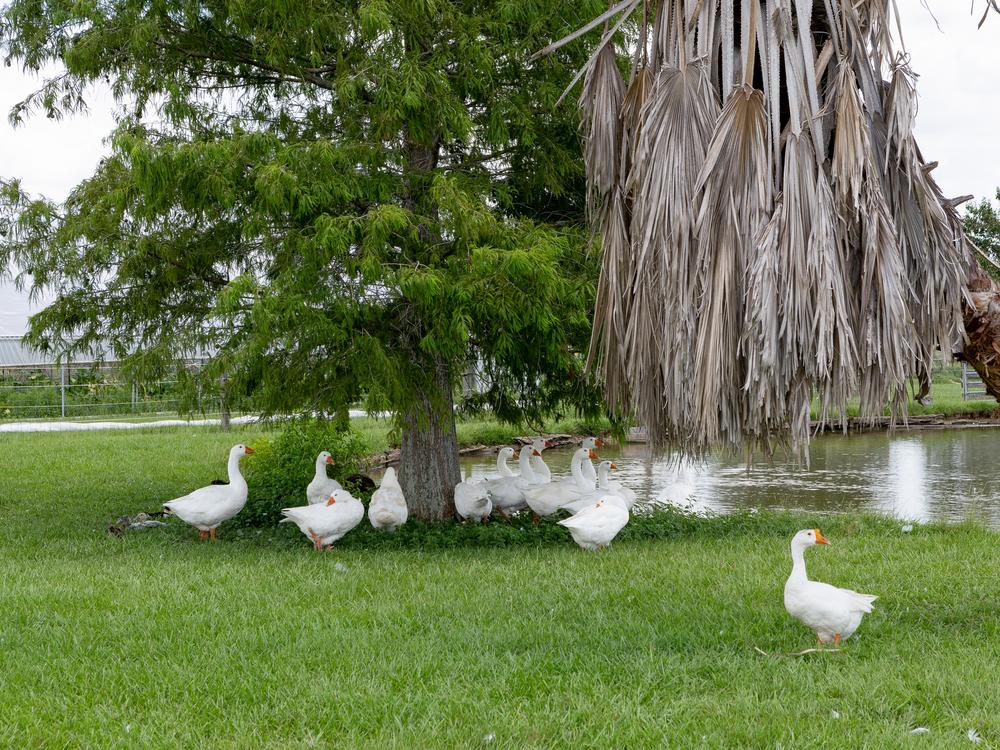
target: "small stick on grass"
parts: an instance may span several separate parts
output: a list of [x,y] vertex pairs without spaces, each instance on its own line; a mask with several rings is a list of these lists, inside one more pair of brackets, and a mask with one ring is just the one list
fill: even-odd
[[758,647],[754,646],[754,650],[763,656],[772,657],[798,657],[813,653],[838,653],[842,650],[838,648],[829,649],[821,648],[810,648],[799,652],[789,653],[782,653],[778,652],[774,653],[769,653],[763,650]]

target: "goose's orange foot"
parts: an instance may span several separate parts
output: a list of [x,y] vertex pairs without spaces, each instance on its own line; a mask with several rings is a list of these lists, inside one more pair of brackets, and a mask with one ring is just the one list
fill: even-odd
[[540,522],[541,518],[537,513],[533,512],[532,514],[533,518],[533,523],[537,524]]
[[210,540],[213,544],[214,543],[216,539],[216,530],[214,527],[209,531]]
[[834,635],[834,644],[836,648],[839,648],[841,643],[842,637],[840,633]]
[[204,541],[208,539],[209,537],[209,532],[204,530],[199,530],[199,541]]
[[307,530],[309,535],[312,539],[314,544],[314,549],[319,552],[322,548],[321,541],[317,534],[313,531],[311,527],[308,527]]

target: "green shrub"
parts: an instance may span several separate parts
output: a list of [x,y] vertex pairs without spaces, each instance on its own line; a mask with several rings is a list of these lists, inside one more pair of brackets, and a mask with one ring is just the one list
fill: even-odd
[[281,520],[280,510],[285,507],[304,505],[307,501],[305,490],[315,473],[315,460],[320,451],[327,450],[331,455],[334,463],[327,467],[328,475],[346,485],[346,477],[359,471],[362,459],[370,452],[367,441],[355,431],[337,431],[332,422],[320,420],[290,422],[274,439],[260,439],[253,446],[257,454],[245,463],[245,475],[249,488],[248,504],[233,521],[236,526],[272,526]]

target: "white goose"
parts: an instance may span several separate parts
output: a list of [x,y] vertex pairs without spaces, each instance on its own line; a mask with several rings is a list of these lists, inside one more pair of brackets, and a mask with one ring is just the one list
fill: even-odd
[[586,479],[583,472],[583,466],[591,460],[597,458],[597,454],[591,449],[582,447],[574,453],[571,463],[571,477],[558,482],[527,488],[524,492],[525,501],[537,515],[542,516],[549,515],[565,504],[582,498],[591,494],[594,490],[594,483]]
[[623,499],[617,495],[603,495],[594,503],[581,510],[569,518],[561,520],[557,523],[568,528],[575,542],[584,550],[594,551],[608,547],[619,531],[629,522],[629,512]]
[[512,457],[519,458],[519,453],[507,445],[499,450],[497,460],[497,467],[500,477],[489,479],[486,484],[492,500],[493,508],[497,510],[505,517],[524,506],[525,502],[522,488],[518,481],[519,477],[507,466],[507,460]]
[[325,504],[314,504],[284,509],[280,512],[285,516],[280,523],[294,522],[302,532],[311,539],[316,550],[331,549],[332,544],[358,525],[366,513],[363,504],[346,490],[341,489],[333,491]]
[[465,480],[456,485],[454,491],[454,502],[457,515],[463,520],[472,520],[476,522],[486,522],[493,508],[490,492],[486,481],[473,482]]
[[879,597],[832,586],[828,584],[809,580],[807,576],[804,555],[806,549],[817,544],[830,544],[818,529],[803,529],[795,534],[791,542],[791,551],[793,567],[784,589],[784,605],[790,615],[804,624],[815,632],[820,645],[831,642],[838,646],[842,639],[848,638],[856,631],[864,615],[872,611],[872,603]]
[[372,495],[368,510],[368,516],[373,528],[393,532],[406,522],[408,515],[408,510],[405,498],[396,476],[395,469],[389,466],[386,470],[379,487]]
[[599,499],[605,495],[617,495],[622,498],[628,510],[632,510],[635,500],[635,494],[632,490],[625,488],[619,483],[613,483],[609,481],[610,471],[618,468],[615,463],[605,460],[598,465],[598,486],[596,490],[580,499],[564,504],[562,508],[572,513],[578,512]]
[[[597,449],[603,447],[604,442],[601,438],[595,437],[587,437],[581,443],[581,447],[596,452]],[[596,482],[597,478],[596,472],[594,467],[589,459],[582,466],[583,476],[590,482],[591,486]]]
[[531,465],[539,484],[551,482],[551,472],[541,455],[543,450],[552,447],[551,442],[540,437],[533,438],[531,446],[534,451],[531,456]]
[[323,450],[317,457],[315,464],[315,473],[306,490],[307,500],[311,504],[325,503],[334,491],[343,489],[342,485],[336,480],[329,478],[327,474],[327,465],[333,464],[333,459],[330,453]]
[[246,455],[252,455],[254,450],[239,443],[229,451],[228,468],[229,483],[203,487],[162,505],[166,512],[199,529],[199,540],[211,539],[214,543],[216,527],[238,514],[246,504],[248,493],[247,483],[240,472],[239,461]]

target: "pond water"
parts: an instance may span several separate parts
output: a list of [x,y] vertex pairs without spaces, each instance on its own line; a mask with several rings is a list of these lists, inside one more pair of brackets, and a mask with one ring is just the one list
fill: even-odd
[[[812,441],[810,469],[801,469],[793,460],[776,459],[773,464],[758,462],[749,473],[741,460],[726,456],[714,456],[703,462],[678,468],[667,460],[650,458],[644,444],[605,445],[599,452],[602,459],[612,459],[618,467],[612,478],[635,490],[641,501],[676,504],[693,510],[720,513],[749,508],[839,512],[858,510],[876,511],[915,521],[976,519],[1000,529],[1000,428],[969,428],[944,430],[899,431],[894,434],[826,435]],[[463,473],[474,478],[496,474],[495,455],[463,456]],[[554,476],[568,474],[573,449],[549,449],[543,455]]]

